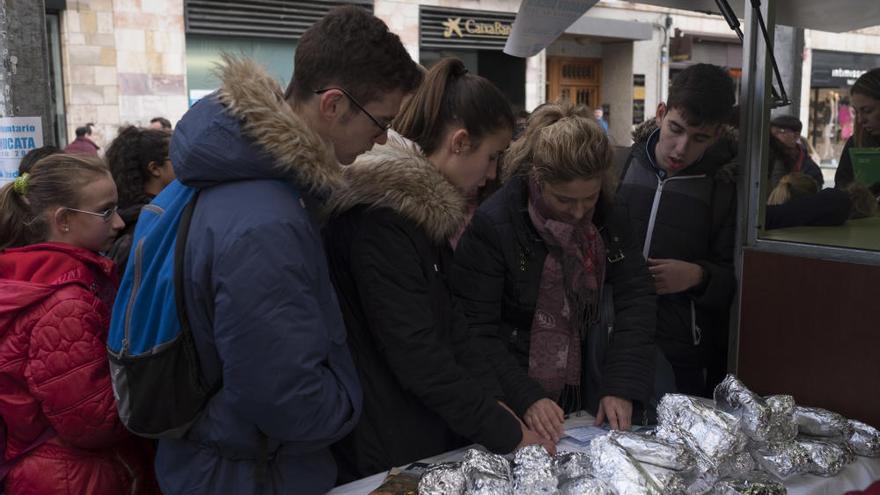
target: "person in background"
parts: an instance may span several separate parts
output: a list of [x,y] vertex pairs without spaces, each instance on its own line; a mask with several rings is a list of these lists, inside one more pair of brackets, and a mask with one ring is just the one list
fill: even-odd
[[64,152],[69,154],[73,153],[97,156],[100,148],[92,139],[93,129],[94,124],[88,123],[83,126],[76,128],[75,133],[76,137],[74,141],[69,144],[65,147]]
[[[654,384],[656,308],[653,281],[630,228],[626,209],[612,204],[616,182],[611,145],[586,108],[565,103],[544,105],[534,112],[525,133],[504,156],[505,185],[478,209],[455,254],[454,289],[463,306],[477,347],[492,362],[511,407],[530,427],[555,442],[562,436],[563,414],[586,409],[597,415],[597,425],[607,419],[612,428],[626,430],[632,425],[633,402],[648,403]],[[603,287],[614,300],[614,331],[609,350],[592,349],[584,340],[590,331],[605,327],[591,325],[599,320]]]
[[822,189],[824,178],[818,165],[814,162],[801,142],[802,123],[796,116],[782,115],[772,119],[770,123],[770,166],[769,170],[770,178],[770,189],[775,188],[781,178],[789,173],[801,173],[810,177],[817,183],[818,189]]
[[199,190],[184,252],[185,302],[201,369],[208,382],[221,385],[183,438],[160,438],[155,468],[164,494],[324,494],[334,486],[338,471],[329,447],[351,431],[361,417],[362,391],[348,346],[343,317],[331,280],[320,232],[322,204],[331,192],[344,184],[341,167],[387,139],[387,125],[398,112],[401,99],[419,85],[422,75],[399,39],[386,24],[361,6],[349,5],[334,8],[305,31],[296,44],[293,73],[286,94],[256,61],[226,56],[218,70],[222,88],[194,104],[176,126],[171,145],[171,157],[177,181]]
[[171,131],[172,129],[172,125],[170,121],[166,118],[162,117],[155,117],[150,120],[150,124],[149,127],[153,129],[157,129]]
[[0,385],[0,416],[5,427],[4,463],[13,464],[3,484],[5,495],[32,494],[159,494],[152,471],[151,446],[130,434],[118,418],[106,355],[106,336],[118,279],[112,261],[98,254],[108,249],[124,224],[117,212],[117,189],[106,167],[95,157],[58,154],[44,158],[0,191]]
[[609,128],[608,122],[604,118],[604,110],[600,107],[596,107],[593,111],[594,118],[601,128],[607,136]]
[[769,195],[766,210],[765,229],[771,229],[804,226],[835,226],[842,225],[849,219],[860,219],[877,215],[878,207],[876,195],[864,184],[853,182],[843,190],[835,188],[827,188],[820,191],[809,177],[799,173],[792,173],[783,177],[777,186]]
[[133,234],[141,209],[175,179],[174,171],[169,156],[169,145],[171,134],[167,130],[148,129],[129,126],[122,129],[106,151],[105,158],[117,186],[119,197],[119,213],[126,225],[107,254],[116,264],[121,274],[125,269],[129,255]]
[[[395,121],[386,143],[365,154],[345,170],[350,185],[331,198],[331,218],[324,232],[328,259],[348,332],[348,340],[364,391],[364,414],[358,426],[333,449],[340,468],[340,482],[346,482],[476,442],[497,453],[509,453],[518,446],[541,443],[542,438],[522,424],[503,402],[504,396],[494,369],[471,343],[467,322],[451,292],[448,280],[453,258],[449,240],[467,220],[467,199],[495,175],[498,157],[510,142],[515,123],[507,99],[489,80],[468,72],[461,60],[447,57],[434,65]],[[544,441],[551,453],[555,446]]]
[[657,341],[673,368],[677,387],[681,393],[711,396],[712,389],[726,375],[726,365],[730,306],[735,292],[734,253],[736,217],[735,145],[725,130],[736,101],[734,83],[724,68],[707,64],[695,64],[678,73],[671,86],[668,101],[658,105],[655,117],[636,130],[629,159],[625,165],[617,200],[627,206],[638,239],[653,275],[658,296]]
[[835,188],[844,189],[855,180],[849,149],[858,148],[880,147],[880,68],[875,68],[860,76],[850,90],[852,107],[856,115],[856,121],[853,134],[846,142],[841,154],[835,176]]
[[45,146],[33,149],[26,154],[21,160],[19,164],[18,175],[20,176],[26,173],[28,173],[35,163],[44,158],[51,155],[61,153],[62,150],[52,145],[47,145]]

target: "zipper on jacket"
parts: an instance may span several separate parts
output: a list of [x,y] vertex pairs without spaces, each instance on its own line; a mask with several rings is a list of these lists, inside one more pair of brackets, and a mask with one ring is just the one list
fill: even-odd
[[677,180],[699,179],[706,178],[705,174],[689,176],[675,176],[664,179],[657,177],[658,185],[654,197],[643,248],[643,255],[646,261],[648,259],[654,230],[661,197],[662,195],[665,184],[670,181]]
[[122,343],[121,355],[125,356],[128,351],[132,314],[135,301],[141,281],[142,272],[142,263],[144,238],[141,238],[135,248],[134,273],[131,293],[129,299],[125,317],[124,332]]
[[691,319],[692,327],[691,325],[692,333],[693,345],[697,346],[700,344],[702,336],[702,331],[697,324],[696,319],[696,313],[695,304],[692,300],[690,303],[691,311]]

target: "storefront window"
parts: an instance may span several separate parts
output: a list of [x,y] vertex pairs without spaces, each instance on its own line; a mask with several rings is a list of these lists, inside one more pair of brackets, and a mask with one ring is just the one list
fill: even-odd
[[190,106],[202,97],[219,88],[220,83],[213,73],[216,64],[220,62],[221,53],[246,56],[263,65],[271,76],[281,84],[282,88],[286,87],[292,75],[296,41],[286,40],[188,34],[186,39],[187,78]]

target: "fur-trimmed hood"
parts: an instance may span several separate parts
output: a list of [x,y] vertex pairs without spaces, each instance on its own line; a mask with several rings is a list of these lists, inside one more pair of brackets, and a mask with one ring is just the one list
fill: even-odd
[[331,145],[326,142],[295,114],[284,98],[279,84],[258,64],[248,59],[224,55],[223,62],[217,67],[217,74],[222,81],[221,89],[199,101],[183,116],[172,137],[170,153],[176,175],[184,184],[201,187],[228,181],[271,178],[291,180],[312,193],[326,193],[341,186],[343,182],[341,167],[336,160]]
[[430,163],[416,144],[390,130],[387,143],[374,148],[361,156],[351,165],[344,168],[347,185],[333,193],[328,204],[329,215],[339,215],[358,205],[368,205],[372,208],[388,208],[420,226],[434,242],[444,241],[457,232],[466,221],[466,197]]

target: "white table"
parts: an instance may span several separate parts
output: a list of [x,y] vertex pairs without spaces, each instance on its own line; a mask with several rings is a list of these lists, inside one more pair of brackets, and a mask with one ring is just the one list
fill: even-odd
[[[856,457],[856,461],[849,465],[835,477],[827,478],[811,475],[804,475],[793,477],[785,482],[789,495],[839,495],[852,490],[863,490],[873,482],[880,479],[880,458]],[[365,495],[380,486],[388,473],[384,472],[334,488],[327,495]],[[472,447],[466,447],[422,460],[418,462],[431,463],[457,461],[461,460],[465,451]],[[565,423],[565,430],[579,427],[592,425],[594,418],[585,413],[580,416],[573,416],[568,418]],[[583,447],[567,438],[563,438],[557,446],[558,451],[568,451],[583,450]]]

